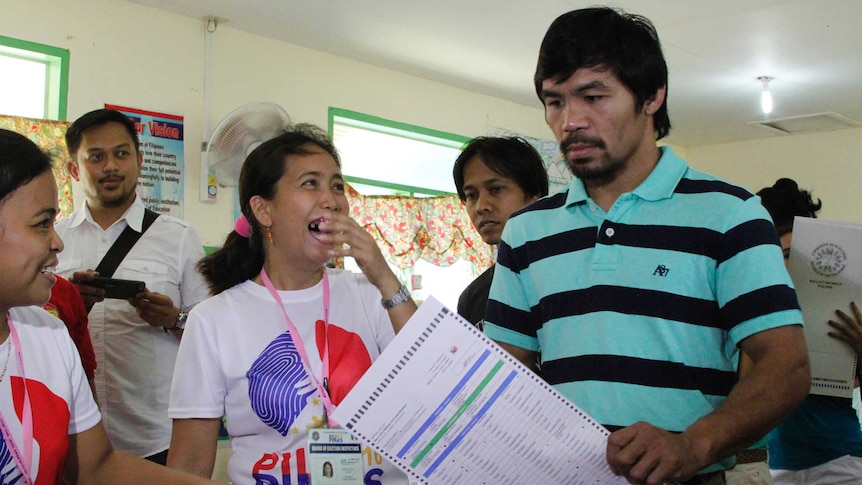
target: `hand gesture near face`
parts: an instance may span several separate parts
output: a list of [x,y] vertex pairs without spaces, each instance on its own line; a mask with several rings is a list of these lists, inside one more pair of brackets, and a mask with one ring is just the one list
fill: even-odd
[[[373,238],[362,226],[345,214],[338,212],[331,217],[321,222],[319,227],[324,239],[334,245],[329,256],[336,257],[348,256],[354,258],[367,279],[378,289],[383,299],[389,299],[396,295],[401,289],[401,283],[391,269]],[[403,327],[416,310],[416,303],[411,299],[391,307],[387,309],[390,320],[396,333]]]
[[334,248],[331,252],[332,257],[341,257],[346,256],[354,258],[358,265],[369,281],[386,294],[382,287],[395,281],[395,292],[400,286],[396,276],[392,272],[375,241],[365,228],[361,226],[346,214],[338,212],[321,222],[319,227],[324,239],[334,244]]

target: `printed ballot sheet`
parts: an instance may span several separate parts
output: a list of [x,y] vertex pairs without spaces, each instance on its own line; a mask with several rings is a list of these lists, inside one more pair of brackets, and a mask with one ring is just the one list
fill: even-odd
[[427,484],[512,484],[516,483],[627,484],[625,480],[612,474],[605,460],[607,431],[528,369],[458,315],[444,307],[434,298],[429,297],[335,411],[332,418],[401,468],[416,482]]
[[830,320],[837,320],[836,309],[851,315],[849,305],[852,300],[862,305],[862,225],[809,218],[797,217],[794,221],[789,267],[789,271],[795,287],[802,311],[811,365],[812,384],[810,393],[816,394],[852,398],[857,356],[849,345],[828,335],[832,328],[826,323]]

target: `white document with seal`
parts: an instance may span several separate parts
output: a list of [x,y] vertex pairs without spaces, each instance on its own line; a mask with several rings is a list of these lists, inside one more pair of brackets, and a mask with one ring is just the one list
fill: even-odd
[[812,383],[810,393],[815,394],[851,398],[854,385],[857,356],[849,345],[828,335],[833,329],[827,324],[829,320],[837,320],[836,309],[851,315],[849,305],[852,300],[862,306],[862,225],[802,217],[796,217],[794,221],[792,242],[788,268],[801,306],[811,366]]
[[413,483],[434,484],[502,484],[506,483],[627,484],[626,480],[612,474],[605,458],[608,431],[596,422],[474,327],[432,297],[425,301],[416,313],[333,413],[333,421],[346,428],[407,473]]

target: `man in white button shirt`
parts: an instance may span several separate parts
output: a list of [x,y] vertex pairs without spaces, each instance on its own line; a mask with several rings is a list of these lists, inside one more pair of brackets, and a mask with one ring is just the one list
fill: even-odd
[[195,266],[204,253],[196,232],[184,221],[165,215],[158,217],[121,261],[112,277],[146,282],[146,290],[128,299],[105,299],[104,290],[84,283],[97,275],[94,270],[126,227],[141,233],[145,212],[144,204],[136,194],[137,180],[143,163],[135,123],[125,115],[115,110],[99,109],[83,115],[69,127],[66,136],[70,157],[68,168],[74,179],[82,183],[87,200],[74,213],[58,222],[55,228],[67,247],[60,257],[58,272],[76,285],[89,309],[89,327],[97,361],[95,383],[105,426],[115,448],[164,464],[169,446],[172,423],[167,414],[171,378],[187,310],[208,296],[207,289]]

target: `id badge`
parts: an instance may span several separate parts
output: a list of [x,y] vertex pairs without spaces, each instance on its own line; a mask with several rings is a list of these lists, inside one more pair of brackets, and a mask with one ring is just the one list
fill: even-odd
[[308,457],[311,480],[311,485],[364,485],[364,475],[362,460],[361,444],[355,436],[347,430],[334,428],[316,428],[309,431]]

